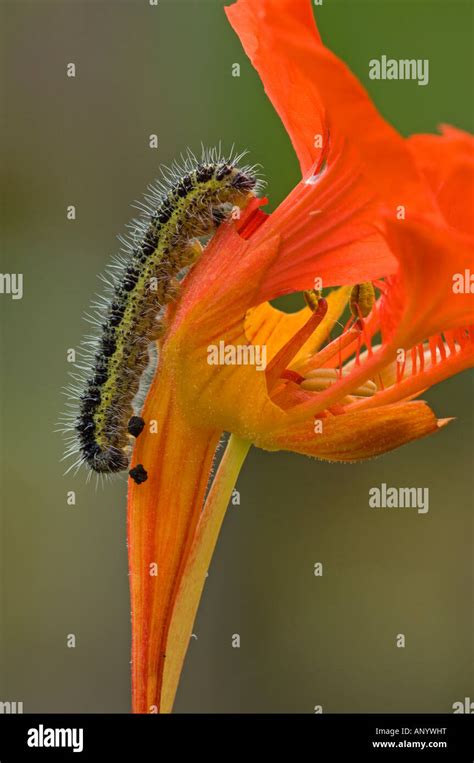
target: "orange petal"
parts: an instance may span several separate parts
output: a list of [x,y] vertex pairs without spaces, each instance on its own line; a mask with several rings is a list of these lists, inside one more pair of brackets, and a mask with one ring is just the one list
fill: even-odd
[[283,122],[299,158],[304,176],[320,157],[320,150],[315,145],[315,134],[325,135],[327,131],[356,146],[367,178],[385,200],[393,205],[406,204],[413,209],[428,211],[431,207],[416,167],[405,141],[380,115],[362,86],[344,63],[323,45],[315,24],[310,0],[240,0],[226,9],[226,13],[246,52],[259,74],[268,96]]
[[416,134],[407,138],[407,144],[418,165],[428,180],[433,192],[437,195],[446,179],[456,165],[467,163],[473,160],[474,150],[474,137],[469,133],[447,125],[440,125],[441,134]]
[[210,353],[227,348],[243,348],[249,344],[242,325],[237,322],[232,330],[214,331],[214,335],[208,346],[200,343],[199,336],[188,335],[181,340],[180,336],[175,337],[177,356],[176,363],[181,372],[176,382],[176,392],[183,408],[187,410],[188,418],[198,424],[201,420],[216,429],[232,432],[249,441],[253,441],[258,433],[284,424],[287,419],[280,408],[272,402],[268,394],[264,367],[260,370],[255,363],[222,363],[219,355],[216,365]]
[[259,247],[252,247],[252,238],[248,241],[241,238],[232,224],[222,226],[183,283],[183,292],[174,313],[167,339],[171,365],[179,371],[174,382],[175,391],[182,409],[187,411],[189,419],[215,428],[235,433],[244,439],[252,441],[255,433],[286,421],[280,408],[272,403],[268,395],[264,369],[260,370],[255,365],[213,364],[209,354],[210,348],[224,346],[244,347],[250,344],[244,330],[245,315],[256,299],[256,294],[269,262],[275,257],[280,241],[278,234],[271,237]]
[[329,151],[326,167],[320,174],[299,183],[272,214],[270,220],[258,229],[253,240],[255,245],[260,245],[272,231],[278,231],[281,238],[279,250],[269,266],[257,295],[259,302],[298,290],[312,288],[316,277],[320,279],[323,287],[372,280],[396,271],[396,261],[380,231],[375,227],[381,220],[374,189],[362,175],[355,149],[348,143],[341,148]]
[[[212,430],[194,427],[177,405],[172,392],[173,384],[169,376],[160,373],[150,392],[142,415],[146,424],[133,453],[132,466],[141,463],[148,473],[148,480],[139,486],[129,479],[128,516],[128,539],[132,618],[132,680],[133,712],[138,713],[158,712],[160,708],[166,642],[172,608],[186,558],[200,514],[216,447],[221,433]],[[154,421],[158,432],[149,431]]]
[[437,420],[430,408],[423,402],[417,401],[380,407],[366,411],[351,412],[335,416],[327,416],[321,420],[322,432],[315,433],[315,419],[289,425],[285,430],[260,439],[254,444],[266,450],[288,450],[330,461],[358,461],[379,455],[434,432],[446,422]]
[[387,222],[387,233],[389,242],[400,263],[400,272],[382,302],[381,321],[385,336],[390,336],[398,347],[408,348],[439,332],[470,325],[474,318],[474,294],[467,289],[462,293],[457,293],[454,281],[458,277],[463,281],[467,272],[474,273],[473,239],[446,227],[436,219],[419,219],[392,221]]
[[[423,391],[465,370],[474,366],[474,338],[472,334],[466,341],[465,346],[449,355],[443,360],[438,360],[437,364],[430,364],[422,371],[418,369],[416,373],[409,373],[401,380],[376,393],[373,397],[362,400],[356,401],[351,405],[351,410],[367,409],[404,400],[423,393]],[[397,367],[397,362],[391,365]]]
[[290,137],[301,164],[303,174],[308,171],[321,153],[314,145],[314,134],[324,132],[324,108],[315,85],[311,80],[310,71],[306,74],[305,68],[312,59],[313,52],[320,43],[320,37],[315,25],[310,3],[291,0],[281,0],[277,2],[240,0],[239,2],[225,9],[228,19],[238,35],[247,54],[257,70],[266,90]]
[[446,179],[440,190],[438,197],[439,204],[444,216],[448,223],[459,230],[468,234],[474,237],[474,217],[473,213],[474,205],[474,161],[472,160],[468,163],[456,165]]
[[[270,216],[262,227],[271,229],[264,240],[255,244],[255,235],[247,240],[241,237],[232,221],[221,226],[182,284],[182,291],[172,326],[173,331],[179,331],[182,325],[186,327],[192,323],[194,331],[191,340],[200,340],[207,345],[216,335],[216,326],[222,333],[234,327],[236,322],[241,322],[249,308],[262,302],[258,296],[262,282],[271,264],[277,256],[281,242],[280,233],[270,228]],[[244,212],[243,224],[247,216]]]
[[428,212],[434,208],[434,201],[404,139],[380,116],[362,87],[344,64],[322,44],[314,22],[310,0],[293,3],[288,0],[240,0],[225,11],[263,81],[266,91],[284,123],[299,157],[304,178],[272,215],[271,224],[265,224],[256,234],[255,243],[261,243],[272,228],[282,236],[279,253],[270,265],[258,295],[258,303],[296,290],[310,288],[315,277],[321,277],[325,286],[371,280],[394,272],[396,263],[383,237],[377,229],[379,201],[391,206],[394,217],[399,204],[404,204],[409,211]]
[[472,212],[474,205],[474,137],[466,132],[444,125],[441,135],[422,134],[411,136],[407,143],[418,165],[429,182],[447,222],[459,230],[474,235],[474,216]]

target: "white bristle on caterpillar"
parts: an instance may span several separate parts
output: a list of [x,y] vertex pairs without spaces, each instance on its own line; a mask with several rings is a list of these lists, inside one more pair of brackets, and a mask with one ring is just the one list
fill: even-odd
[[[133,438],[140,434],[144,424],[138,415],[150,380],[150,351],[163,329],[164,308],[175,297],[176,281],[196,260],[202,250],[198,242],[207,238],[227,219],[233,207],[244,208],[262,187],[257,166],[237,166],[244,154],[223,158],[219,149],[203,150],[199,161],[190,150],[181,160],[161,169],[162,179],[149,185],[143,201],[135,204],[140,216],[127,225],[128,235],[119,237],[121,249],[100,277],[105,286],[104,295],[97,295],[85,317],[96,333],[86,335],[77,354],[76,373],[70,373],[75,383],[66,388],[68,410],[62,417],[59,430],[67,434],[67,448],[64,458],[76,458],[68,471],[85,464],[93,471],[103,476],[128,469]],[[140,463],[128,472],[138,484],[147,478],[146,469]]]

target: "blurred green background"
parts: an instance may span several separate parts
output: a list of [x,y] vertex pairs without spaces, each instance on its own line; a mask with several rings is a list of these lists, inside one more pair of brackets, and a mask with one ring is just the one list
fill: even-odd
[[[130,204],[156,175],[160,162],[168,163],[186,147],[217,144],[249,149],[251,160],[262,162],[273,207],[298,181],[298,168],[290,143],[224,15],[221,0],[160,0],[157,8],[145,1],[2,1],[2,272],[24,272],[24,300],[0,299],[2,342],[1,434],[2,438],[2,668],[0,700],[23,701],[25,712],[129,712],[130,623],[125,535],[125,482],[120,479],[97,491],[83,475],[63,477],[61,436],[52,433],[63,403],[60,390],[67,380],[66,349],[78,345],[86,326],[81,317],[98,285],[97,276],[118,246],[115,238],[132,215]],[[438,414],[458,419],[437,436],[360,465],[329,465],[286,453],[251,452],[238,483],[242,504],[230,507],[205,589],[176,704],[179,712],[312,712],[316,704],[328,712],[451,712],[452,703],[472,695],[472,565],[473,421],[472,380],[466,373],[425,394]],[[440,121],[473,130],[472,4],[468,1],[369,2],[325,0],[317,15],[323,37],[365,83],[383,114],[403,133],[434,131]],[[368,60],[382,55],[430,59],[430,84],[425,88],[413,82],[368,81]],[[430,487],[430,513],[368,509],[368,489],[381,484]],[[76,204],[77,221],[66,221],[65,209]],[[159,149],[148,148],[149,133],[159,134]],[[76,79],[66,78],[66,63],[76,63]],[[395,648],[396,634],[406,634],[406,649]],[[76,490],[76,506],[66,504],[66,491]],[[241,63],[241,78],[230,76],[233,62]],[[315,562],[324,564],[323,578],[312,575]],[[76,634],[76,649],[66,647],[67,634]],[[231,637],[241,635],[241,649],[232,648]]]

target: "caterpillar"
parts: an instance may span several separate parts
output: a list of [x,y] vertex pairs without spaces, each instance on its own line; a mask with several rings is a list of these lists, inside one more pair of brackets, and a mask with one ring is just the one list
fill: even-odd
[[[179,279],[202,253],[200,240],[209,237],[228,217],[233,207],[244,208],[261,187],[255,167],[238,167],[243,155],[221,158],[219,150],[203,150],[200,161],[189,151],[181,166],[175,162],[170,168],[162,168],[162,179],[149,186],[144,202],[136,205],[141,215],[130,224],[131,234],[121,238],[122,254],[115,258],[102,279],[106,284],[106,294],[92,304],[93,314],[87,317],[96,327],[96,334],[85,338],[80,352],[81,362],[75,364],[80,374],[71,374],[78,384],[66,388],[70,409],[62,422],[64,431],[70,433],[65,458],[76,455],[72,468],[86,464],[92,472],[105,475],[129,469],[133,438],[141,433],[144,423],[137,411],[140,384],[150,363],[150,350],[164,330],[164,309],[175,296]],[[138,463],[128,474],[139,484],[147,479],[146,467]]]

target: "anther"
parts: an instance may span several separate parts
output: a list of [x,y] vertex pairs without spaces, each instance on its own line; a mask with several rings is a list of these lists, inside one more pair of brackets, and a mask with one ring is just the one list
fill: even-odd
[[366,318],[370,313],[375,302],[375,291],[372,282],[368,281],[360,284],[356,284],[352,289],[350,297],[350,308],[353,316],[357,318]]
[[308,307],[314,312],[318,309],[320,298],[321,300],[321,290],[312,289],[303,292],[304,299]]

